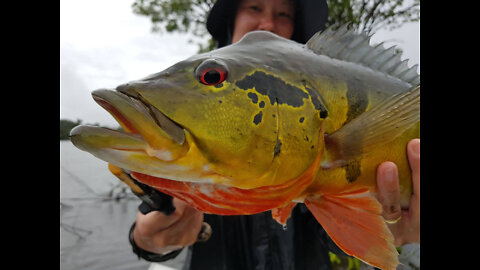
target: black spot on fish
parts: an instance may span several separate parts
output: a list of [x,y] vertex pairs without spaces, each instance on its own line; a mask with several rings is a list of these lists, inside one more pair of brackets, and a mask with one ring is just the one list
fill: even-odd
[[320,111],[320,118],[326,118],[328,115],[328,113],[324,105],[322,105],[326,103],[325,102],[321,96],[314,90],[306,86],[306,82],[304,80],[303,84],[304,83],[305,88],[309,94],[311,98],[311,100],[316,110]]
[[325,118],[328,116],[328,112],[326,111],[321,111],[320,114],[320,118],[324,119]]
[[265,106],[265,102],[263,101],[262,100],[259,104],[260,109],[261,108],[264,108]]
[[246,95],[252,100],[252,102],[256,104],[258,101],[258,96],[254,93],[250,92]]
[[349,183],[351,183],[355,181],[361,174],[361,169],[360,171],[361,163],[361,159],[354,159],[346,164],[345,166],[346,178]]
[[277,116],[274,114],[272,114],[272,117],[275,118]]
[[220,105],[222,102],[222,100],[219,100]]
[[300,123],[303,123],[304,121],[304,117],[301,117],[299,120]]
[[295,107],[299,107],[304,104],[303,99],[308,98],[308,95],[299,88],[286,83],[282,79],[265,73],[257,70],[254,74],[247,76],[235,84],[243,90],[247,90],[255,88],[258,93],[269,97],[272,106],[276,101],[279,104],[286,104]]
[[352,80],[347,82],[347,87],[348,87],[346,95],[348,104],[347,118],[345,124],[349,122],[356,117],[361,114],[366,110],[368,103],[368,98],[366,92],[362,90],[365,87],[362,87],[361,82]]
[[262,121],[262,111],[259,112],[259,113],[254,116],[253,122],[257,125]]
[[276,156],[280,153],[281,149],[281,145],[282,145],[281,141],[277,138],[276,144],[274,150],[274,157]]

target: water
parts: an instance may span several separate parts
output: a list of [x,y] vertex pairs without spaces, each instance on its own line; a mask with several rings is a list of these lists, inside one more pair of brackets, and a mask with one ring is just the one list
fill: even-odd
[[[128,239],[128,233],[131,225],[135,220],[140,202],[127,188],[124,193],[125,185],[110,173],[107,168],[107,163],[96,158],[90,154],[74,147],[70,141],[60,141],[60,270],[78,270],[82,269],[95,270],[121,270],[125,269],[134,270],[141,270],[154,269],[152,264],[143,260],[138,260],[137,256],[132,252]],[[177,258],[161,264],[172,269],[181,269],[186,255],[185,249]]]

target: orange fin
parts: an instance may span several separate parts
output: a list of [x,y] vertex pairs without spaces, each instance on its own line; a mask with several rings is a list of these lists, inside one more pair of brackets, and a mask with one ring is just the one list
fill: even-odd
[[291,202],[286,205],[282,207],[272,209],[271,212],[273,220],[274,219],[279,223],[284,226],[286,226],[286,223],[291,214],[292,209],[296,206],[297,203],[293,202]]
[[398,253],[394,245],[394,239],[385,222],[381,215],[382,209],[380,203],[368,192],[368,188],[337,194],[325,194],[318,197],[309,197],[305,199],[305,204],[325,230],[331,238],[344,252],[380,269],[395,269],[399,263],[398,258]]

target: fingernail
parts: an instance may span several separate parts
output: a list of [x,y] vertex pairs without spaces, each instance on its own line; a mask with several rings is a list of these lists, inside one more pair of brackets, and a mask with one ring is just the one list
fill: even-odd
[[413,143],[411,143],[411,147],[410,147],[412,152],[414,153],[412,154],[420,155],[420,141],[419,139],[415,139]]
[[396,176],[395,173],[396,173],[395,169],[393,165],[389,165],[391,166],[386,166],[383,170],[384,179],[388,181],[393,181],[393,178],[394,180]]

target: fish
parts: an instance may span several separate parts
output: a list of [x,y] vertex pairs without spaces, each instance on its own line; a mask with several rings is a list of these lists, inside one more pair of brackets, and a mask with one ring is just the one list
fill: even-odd
[[160,72],[120,85],[114,89],[99,89],[92,92],[93,99],[116,119],[123,131],[87,125],[77,126],[70,133],[71,142],[77,147],[107,162],[112,172],[128,171],[132,178],[163,193],[177,198],[206,213],[222,215],[247,215],[270,211],[274,219],[285,225],[295,204],[304,203],[334,242],[346,253],[370,265],[383,269],[395,269],[399,262],[392,235],[382,216],[382,207],[376,198],[376,167],[386,160],[396,163],[399,172],[400,200],[402,208],[408,208],[412,190],[411,175],[406,154],[406,146],[409,140],[420,137],[420,76],[415,65],[411,67],[393,47],[386,49],[382,45],[370,45],[370,36],[348,25],[331,27],[316,34],[304,45],[267,31],[253,31],[246,34],[239,42],[208,52],[192,56]]

